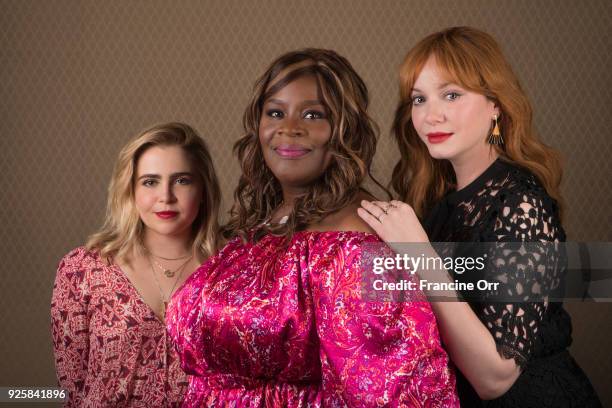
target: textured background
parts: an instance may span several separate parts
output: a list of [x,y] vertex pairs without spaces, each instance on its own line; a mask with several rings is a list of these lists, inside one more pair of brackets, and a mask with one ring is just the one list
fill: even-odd
[[[382,131],[374,172],[386,181],[397,155],[388,133],[397,96],[397,68],[407,50],[424,35],[451,25],[471,25],[488,31],[499,40],[533,102],[537,127],[545,141],[562,151],[566,160],[564,190],[568,206],[566,225],[571,241],[612,241],[610,135],[612,1],[397,1],[219,2],[185,1],[181,2],[139,1],[124,2],[0,0],[0,359],[0,385],[50,385],[55,383],[49,332],[49,304],[56,265],[61,256],[80,243],[101,224],[112,163],[122,144],[138,131],[154,123],[178,119],[194,125],[211,147],[223,189],[226,210],[239,173],[231,154],[231,143],[241,135],[241,117],[254,80],[271,60],[283,52],[305,46],[333,48],[348,58],[366,81],[372,94],[372,112]],[[612,304],[568,304],[574,319],[574,355],[588,373],[606,405],[612,406],[612,358],[609,352],[612,329]]]

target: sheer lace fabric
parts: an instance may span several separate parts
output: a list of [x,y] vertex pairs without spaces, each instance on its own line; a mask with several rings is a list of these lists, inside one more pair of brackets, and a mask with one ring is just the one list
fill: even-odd
[[[571,320],[559,302],[548,302],[549,297],[560,294],[566,266],[559,243],[565,241],[566,236],[560,222],[557,204],[530,172],[497,159],[484,173],[462,190],[450,193],[430,211],[424,223],[431,242],[463,242],[458,247],[463,255],[469,255],[474,246],[468,243],[497,243],[488,247],[486,254],[487,264],[481,274],[454,274],[454,278],[461,281],[476,281],[480,279],[498,283],[497,289],[482,294],[476,299],[465,293],[461,293],[494,338],[499,352],[503,357],[514,359],[523,372],[520,380],[501,398],[487,404],[494,406],[527,406],[505,402],[525,398],[523,390],[533,390],[534,385],[525,386],[525,379],[536,372],[535,367],[551,367],[553,377],[533,377],[533,381],[552,381],[558,373],[559,364],[548,364],[541,359],[562,354],[572,361],[560,366],[573,368],[568,377],[574,379],[577,399],[591,406],[599,406],[594,392],[587,378],[566,351],[571,343]],[[463,406],[480,406],[481,401],[464,378],[457,382]],[[537,406],[559,406],[543,401]],[[543,388],[551,385],[542,383]]]

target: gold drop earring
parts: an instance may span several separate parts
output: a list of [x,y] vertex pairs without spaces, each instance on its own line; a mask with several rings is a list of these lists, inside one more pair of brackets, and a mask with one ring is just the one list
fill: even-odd
[[489,144],[497,145],[501,145],[504,143],[503,138],[500,131],[498,123],[498,116],[496,113],[493,118],[495,124],[492,132],[490,135],[488,140]]

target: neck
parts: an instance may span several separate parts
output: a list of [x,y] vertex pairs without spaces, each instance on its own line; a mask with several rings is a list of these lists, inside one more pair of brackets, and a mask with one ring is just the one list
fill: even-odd
[[282,186],[283,194],[283,201],[286,206],[292,208],[297,197],[301,196],[308,190],[304,188],[294,187],[290,187]]
[[277,222],[285,216],[289,215],[293,209],[296,198],[302,195],[306,192],[306,189],[297,187],[289,187],[283,186],[282,189],[283,197],[283,201],[281,205],[275,210],[271,220],[274,222]]
[[495,149],[490,148],[485,155],[481,155],[477,158],[459,158],[451,161],[456,176],[457,184],[457,191],[463,189],[483,173],[499,156]]
[[176,258],[184,256],[189,253],[191,253],[191,235],[188,230],[185,234],[171,235],[162,235],[148,229],[146,229],[143,237],[144,244],[148,251],[155,255],[167,258]]

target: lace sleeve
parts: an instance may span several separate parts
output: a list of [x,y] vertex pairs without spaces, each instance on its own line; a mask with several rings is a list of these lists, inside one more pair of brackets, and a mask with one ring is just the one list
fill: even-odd
[[523,368],[536,348],[540,329],[548,306],[548,299],[552,292],[559,287],[563,270],[558,245],[564,237],[552,199],[531,194],[517,194],[516,196],[503,198],[498,211],[493,213],[495,222],[490,241],[495,243],[488,252],[488,265],[485,276],[488,281],[498,283],[497,289],[484,294],[484,301],[476,306],[476,312],[493,336],[500,354],[507,358],[512,358]]

